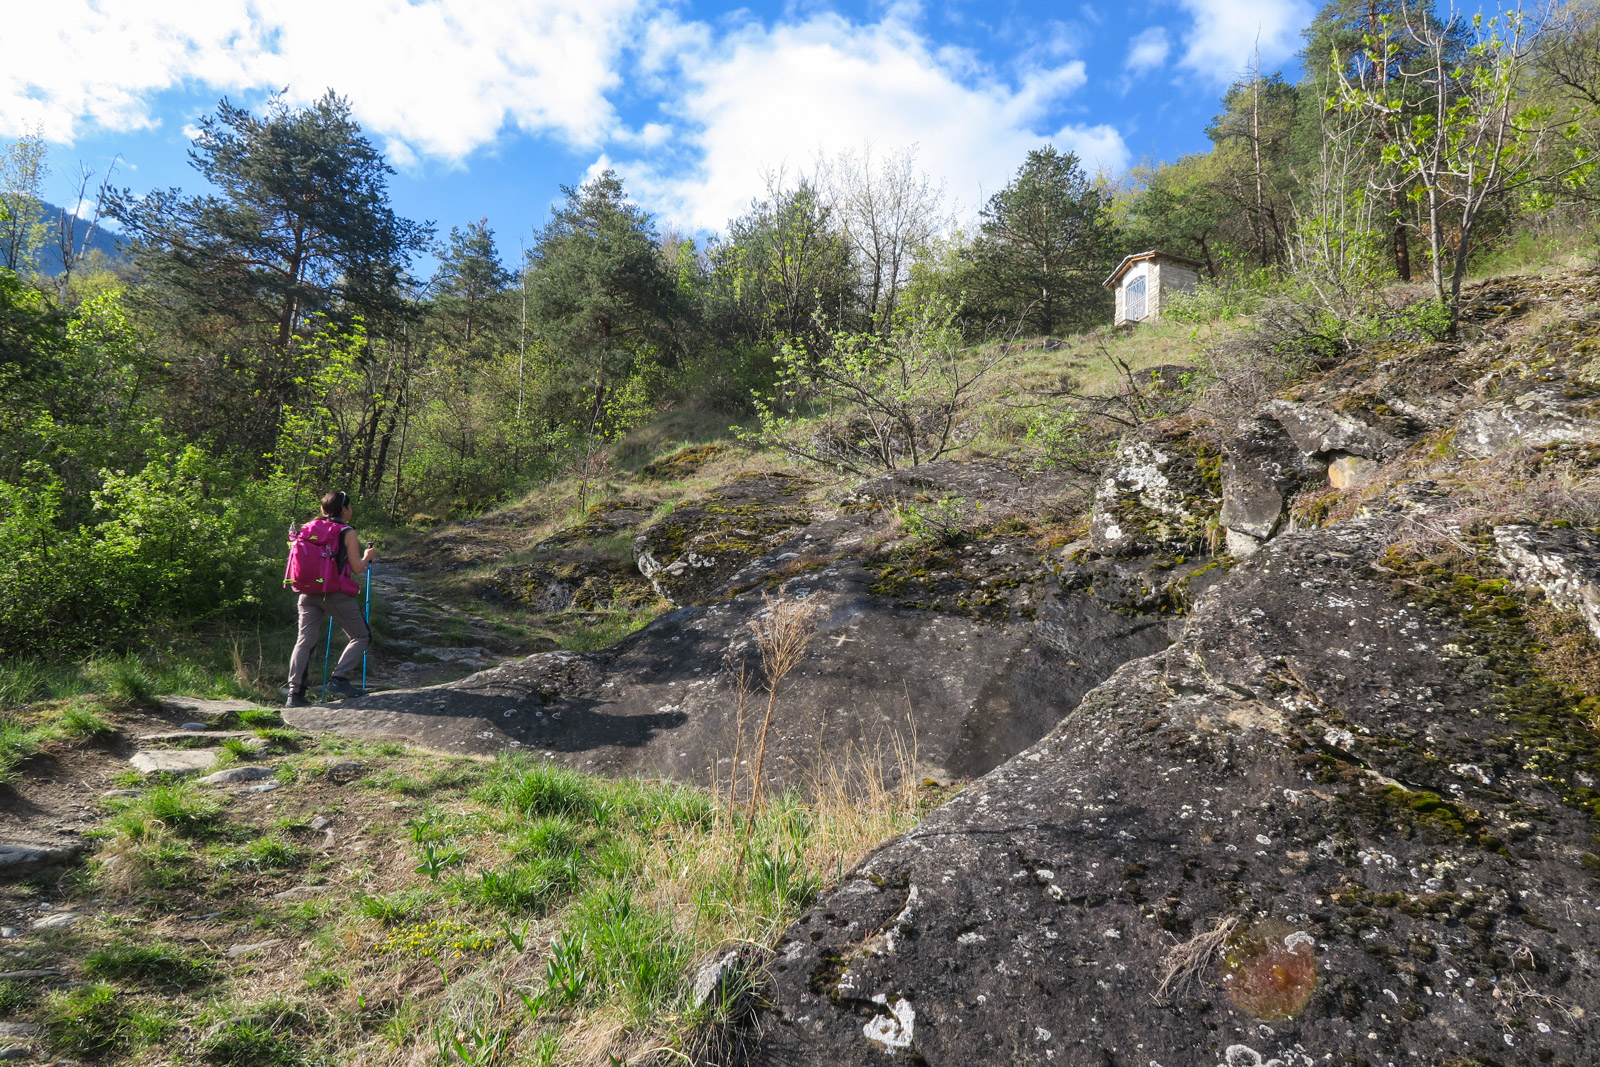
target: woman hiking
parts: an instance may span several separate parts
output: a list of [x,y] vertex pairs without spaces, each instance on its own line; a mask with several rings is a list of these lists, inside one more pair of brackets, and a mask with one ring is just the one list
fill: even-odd
[[[358,535],[350,523],[353,513],[349,493],[332,490],[321,499],[321,516],[300,529],[292,542],[288,583],[298,591],[299,629],[291,660],[286,708],[307,707],[306,676],[310,659],[325,619],[331,617],[350,639],[326,684],[328,690],[343,697],[360,692],[347,676],[360,662],[370,642],[370,632],[357,599],[360,588],[355,577],[366,572],[375,557],[375,548],[362,549]],[[331,565],[323,576],[308,577],[311,567],[295,565],[315,556],[314,546],[324,546],[320,555]],[[307,589],[326,589],[318,593]]]

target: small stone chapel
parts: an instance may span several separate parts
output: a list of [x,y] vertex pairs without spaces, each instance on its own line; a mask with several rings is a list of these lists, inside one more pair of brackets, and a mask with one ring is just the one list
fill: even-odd
[[1198,285],[1201,263],[1188,258],[1152,250],[1126,256],[1103,284],[1115,292],[1114,327],[1158,319],[1166,295],[1175,292],[1191,292]]

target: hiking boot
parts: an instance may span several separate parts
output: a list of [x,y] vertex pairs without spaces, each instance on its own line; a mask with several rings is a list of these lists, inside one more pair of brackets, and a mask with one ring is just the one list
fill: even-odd
[[349,697],[361,695],[362,690],[347,679],[338,676],[334,676],[329,679],[326,687],[328,693],[342,697]]
[[284,708],[298,708],[311,706],[311,702],[307,698],[304,690],[291,690],[286,697],[284,703]]

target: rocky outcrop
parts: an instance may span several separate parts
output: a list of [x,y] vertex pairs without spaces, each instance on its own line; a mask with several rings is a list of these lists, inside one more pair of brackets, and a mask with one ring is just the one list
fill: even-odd
[[1483,627],[1475,579],[1420,570],[1397,580],[1386,517],[1279,536],[1204,597],[1173,648],[1123,666],[1048,737],[978,781],[907,836],[879,850],[798,922],[776,949],[771,1009],[761,1027],[764,1063],[878,1064],[887,1051],[931,1064],[1046,1062],[1068,1065],[1384,1063],[1417,1050],[1427,1063],[1590,1063],[1592,1012],[1600,1001],[1599,936],[1590,806],[1600,787],[1600,744],[1573,697],[1536,679],[1508,650],[1513,617]]
[[1302,451],[1277,420],[1264,414],[1242,420],[1224,446],[1221,474],[1221,504],[1219,520],[1226,531],[1228,551],[1239,556],[1247,555],[1279,531],[1286,517],[1289,498],[1321,475],[1321,465]]
[[1110,556],[1128,556],[1159,552],[1190,555],[1205,551],[1210,535],[1210,525],[1221,503],[1218,455],[1200,442],[1184,435],[1181,424],[1163,424],[1161,431],[1123,440],[1109,464],[1098,489],[1090,520],[1089,539],[1093,551]]
[[633,557],[638,569],[662,597],[680,606],[706,599],[735,572],[782,541],[796,528],[807,525],[813,518],[802,497],[812,483],[792,475],[773,473],[746,476],[711,492],[705,500],[678,509],[652,523],[634,542]]
[[[668,613],[611,649],[594,653],[549,652],[517,660],[446,685],[384,692],[322,708],[291,710],[284,717],[296,727],[402,740],[445,753],[484,753],[523,748],[589,770],[707,781],[728,777],[738,703],[736,665],[744,659],[756,670],[750,627],[772,596],[809,598],[820,614],[806,657],[788,681],[768,760],[774,782],[801,783],[819,760],[851,753],[887,755],[915,737],[919,774],[944,780],[984,773],[1048,731],[1119,664],[1167,645],[1170,620],[1210,577],[1194,574],[1202,563],[1069,560],[1019,518],[1051,512],[1063,479],[989,464],[947,463],[894,473],[860,487],[843,510],[800,526],[762,552],[757,538],[688,583],[668,587],[703,601]],[[952,544],[920,545],[886,541],[897,523],[892,504],[954,497],[970,500],[982,522]],[[720,489],[699,515],[685,519],[685,541],[751,516],[723,511],[740,498]],[[792,516],[793,494],[764,498]]]
[[1571,529],[1543,529],[1531,526],[1519,525],[1495,528],[1493,535],[1499,558],[1521,585],[1538,589],[1553,604],[1579,613],[1596,637],[1600,639],[1600,539],[1584,531]]

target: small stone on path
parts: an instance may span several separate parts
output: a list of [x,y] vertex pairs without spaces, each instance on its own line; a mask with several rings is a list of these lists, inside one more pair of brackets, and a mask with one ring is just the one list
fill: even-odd
[[229,768],[204,776],[198,780],[202,784],[217,786],[258,780],[272,777],[276,772],[273,768],[262,766],[242,766]]
[[129,789],[112,789],[101,794],[101,799],[135,798],[145,795],[145,790]]
[[165,773],[179,775],[194,774],[210,770],[217,761],[217,753],[213,750],[196,750],[177,749],[173,750],[145,750],[136,753],[129,761],[133,769],[143,774]]
[[26,980],[58,977],[61,972],[57,967],[28,969],[0,972],[0,981]]
[[204,731],[210,728],[208,724],[197,722],[187,722],[180,725],[180,730],[187,731]]
[[218,700],[174,695],[164,695],[156,698],[169,713],[187,716],[190,720],[210,722],[213,726],[232,713],[260,708],[258,703],[241,699]]
[[281,900],[290,900],[305,897],[321,895],[333,891],[337,887],[324,885],[315,886],[304,885],[295,887],[273,894],[274,899]]
[[6,926],[0,928],[0,939],[8,939],[20,936],[20,931],[14,927]]
[[259,784],[246,787],[239,792],[244,793],[264,793],[274,791],[282,787],[283,783],[279,781],[267,781]]
[[228,949],[226,955],[231,959],[236,959],[270,950],[284,944],[284,939],[270,939],[259,943],[243,944],[234,945]]
[[12,842],[0,842],[0,869],[10,873],[33,867],[69,863],[88,847],[81,842],[65,845],[35,844]]
[[36,920],[32,924],[32,929],[47,929],[64,928],[75,924],[81,916],[77,913],[71,912],[56,912]]

